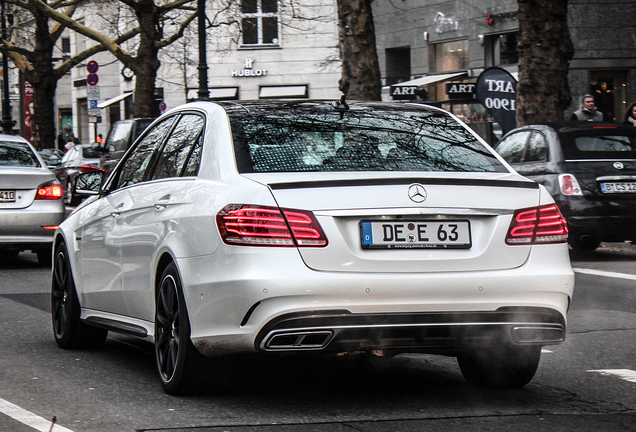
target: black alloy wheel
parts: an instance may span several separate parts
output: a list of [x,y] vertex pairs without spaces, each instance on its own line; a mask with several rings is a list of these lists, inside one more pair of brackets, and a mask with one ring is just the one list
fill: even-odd
[[103,344],[108,334],[107,330],[89,326],[80,321],[80,305],[75,288],[66,245],[62,241],[56,248],[53,266],[51,298],[52,321],[55,340],[58,346],[65,349],[88,348],[96,348]]
[[224,358],[209,359],[197,351],[190,339],[190,324],[181,282],[175,264],[171,263],[167,266],[162,275],[157,294],[155,317],[155,344],[156,364],[164,391],[169,394],[174,395],[194,394],[209,391],[217,391],[224,390],[228,384],[231,367],[230,359]]

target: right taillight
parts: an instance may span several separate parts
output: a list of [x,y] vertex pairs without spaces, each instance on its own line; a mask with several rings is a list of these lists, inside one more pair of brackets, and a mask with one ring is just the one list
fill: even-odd
[[323,247],[328,244],[326,236],[312,212],[294,209],[280,209],[276,207],[238,204],[231,204],[223,208],[217,215],[217,223],[222,239],[226,244],[256,246],[276,246]]
[[509,245],[527,245],[538,244],[561,243],[567,242],[568,232],[566,221],[555,204],[551,204],[542,206],[517,210],[514,214],[505,241]]
[[579,184],[575,176],[571,174],[562,174],[558,176],[560,190],[563,195],[570,195],[579,196],[583,195]]

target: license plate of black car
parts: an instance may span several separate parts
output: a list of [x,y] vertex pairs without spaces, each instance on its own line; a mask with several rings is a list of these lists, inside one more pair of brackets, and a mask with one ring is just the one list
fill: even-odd
[[472,246],[470,224],[469,220],[444,220],[394,221],[364,221],[360,222],[362,247],[366,249],[467,249]]
[[0,190],[0,202],[15,202],[15,191],[4,190]]
[[602,193],[636,193],[636,182],[604,182],[600,184]]

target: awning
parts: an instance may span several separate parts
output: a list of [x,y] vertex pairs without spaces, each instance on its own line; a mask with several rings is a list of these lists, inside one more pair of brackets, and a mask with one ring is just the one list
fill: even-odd
[[[208,88],[209,100],[215,101],[230,100],[238,100],[239,87],[211,87],[213,88]],[[187,92],[187,97],[188,101],[194,101],[198,100],[198,88],[189,88]]]
[[127,92],[129,93],[124,93],[112,98],[98,104],[97,103],[97,108],[105,108],[126,98],[132,95],[134,93],[132,92]]
[[308,98],[308,85],[291,85],[289,86],[261,86],[259,92],[259,99],[273,99],[296,98]]
[[430,75],[422,77],[407,81],[394,84],[390,87],[397,87],[395,86],[406,87],[417,87],[451,79],[468,74],[465,72],[459,72],[455,73],[443,74]]

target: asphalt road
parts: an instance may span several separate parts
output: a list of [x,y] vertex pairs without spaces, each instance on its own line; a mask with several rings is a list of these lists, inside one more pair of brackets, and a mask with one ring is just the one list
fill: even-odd
[[227,394],[192,397],[172,397],[164,394],[156,376],[152,346],[124,336],[110,336],[104,347],[94,351],[63,351],[53,343],[48,290],[51,270],[40,268],[34,255],[24,254],[0,261],[0,432],[50,431],[54,415],[57,421],[51,431],[64,432],[139,431],[240,432],[407,431],[501,430],[506,431],[636,431],[636,247],[625,244],[605,244],[595,253],[571,256],[576,273],[575,295],[569,315],[568,339],[562,345],[546,347],[537,373],[532,382],[520,390],[492,390],[473,388],[464,381],[454,358],[422,355],[403,355],[366,364],[287,358],[245,359],[239,362],[233,388]]

